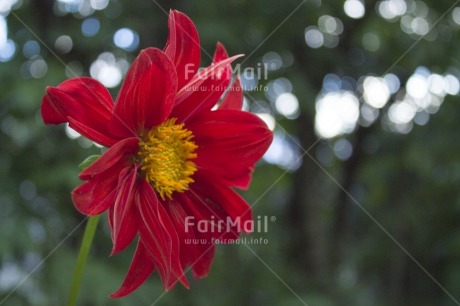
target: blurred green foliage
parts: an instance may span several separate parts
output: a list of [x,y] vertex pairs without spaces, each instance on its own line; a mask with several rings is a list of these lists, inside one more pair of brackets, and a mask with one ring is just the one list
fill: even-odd
[[[454,1],[364,1],[365,15],[355,20],[344,12],[344,1],[319,0],[255,1],[236,0],[222,1],[86,1],[21,0],[3,17],[8,27],[8,38],[15,42],[16,51],[13,57],[0,63],[0,305],[64,305],[83,230],[79,225],[83,218],[73,207],[69,193],[78,183],[78,164],[89,156],[102,151],[83,138],[69,139],[63,126],[44,127],[39,109],[46,86],[55,86],[74,74],[90,75],[90,68],[102,52],[111,52],[118,61],[129,64],[142,48],[153,46],[163,48],[167,35],[167,13],[169,9],[179,9],[194,19],[203,45],[202,64],[208,66],[216,41],[222,41],[231,55],[245,53],[244,67],[256,67],[270,51],[281,57],[284,64],[269,73],[268,79],[258,81],[264,87],[281,77],[288,79],[300,106],[298,117],[289,119],[279,113],[264,91],[248,91],[246,97],[252,111],[267,112],[278,122],[274,131],[286,139],[301,162],[289,170],[273,163],[261,162],[256,170],[250,191],[241,192],[254,209],[254,215],[275,216],[277,221],[269,223],[269,233],[253,234],[254,238],[263,237],[270,242],[265,245],[220,245],[210,275],[202,280],[192,280],[190,290],[179,287],[168,293],[163,291],[157,275],[128,297],[118,300],[107,298],[122,282],[134,251],[132,247],[113,257],[108,257],[111,249],[110,234],[105,220],[98,230],[86,270],[80,297],[80,305],[453,305],[460,299],[460,235],[458,230],[460,211],[460,157],[458,92],[443,96],[440,108],[429,114],[429,121],[420,125],[411,123],[410,129],[400,133],[392,129],[387,117],[392,104],[403,99],[407,80],[422,66],[434,73],[459,77],[460,9],[452,11]],[[399,77],[401,88],[380,111],[378,117],[370,124],[357,124],[353,132],[322,140],[315,131],[315,102],[324,92],[324,78],[329,74],[359,80],[368,75],[381,76],[389,72]],[[333,16],[341,22],[343,31],[335,36],[323,32],[326,45],[316,48],[309,47],[305,39],[306,29],[316,29],[321,16]],[[138,35],[139,45],[129,52],[119,47],[112,40],[116,31],[126,27]],[[342,138],[354,148],[351,155],[340,159],[333,148]],[[384,2],[397,6],[405,3],[405,12],[391,18],[382,13]],[[94,35],[83,35],[82,26],[89,18],[96,18],[100,26]],[[411,16],[415,31],[426,31],[426,36],[404,31],[405,16]],[[55,42],[62,34],[71,37],[72,45],[67,52]],[[352,89],[363,106],[362,92],[357,84]],[[38,41],[38,52],[33,48],[25,46],[30,41]],[[427,31],[418,16],[434,29]],[[105,5],[103,9],[95,10],[90,6]],[[117,87],[110,90],[116,96]]]

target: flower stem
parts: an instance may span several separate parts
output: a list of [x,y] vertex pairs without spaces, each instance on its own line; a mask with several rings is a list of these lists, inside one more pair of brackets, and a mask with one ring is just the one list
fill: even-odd
[[75,268],[73,275],[72,280],[69,297],[68,296],[67,306],[76,306],[77,304],[78,293],[81,283],[81,281],[89,252],[97,226],[100,216],[98,215],[89,217],[86,226],[82,242],[78,256]]

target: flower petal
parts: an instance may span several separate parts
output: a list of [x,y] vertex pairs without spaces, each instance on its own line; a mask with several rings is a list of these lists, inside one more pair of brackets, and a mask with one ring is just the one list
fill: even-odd
[[[121,164],[121,167],[124,167],[128,161],[130,156],[135,155],[138,149],[139,138],[133,137],[131,138],[123,139],[115,144],[111,147],[100,157],[88,167],[80,173],[79,177],[83,180],[88,180],[97,175],[109,169],[118,164]],[[115,176],[118,177],[118,174]]]
[[149,276],[153,273],[155,267],[152,256],[150,254],[141,239],[139,239],[137,248],[130,266],[126,276],[122,284],[118,290],[110,295],[111,298],[120,298],[129,294],[138,288],[142,284],[146,281]]
[[225,48],[222,43],[218,42],[216,46],[216,49],[214,53],[213,60],[213,64],[217,63],[226,59],[229,57],[227,52]]
[[114,116],[111,127],[118,135],[126,137],[140,135],[145,131],[163,122],[169,116],[173,104],[177,89],[177,78],[174,66],[166,55],[161,50],[154,48],[149,48],[141,51],[140,55],[136,59],[130,68],[117,98],[114,112]]
[[83,135],[99,144],[104,146],[109,147],[118,141],[114,139],[115,137],[111,138],[91,128],[84,124],[83,124],[71,117],[68,117],[69,126],[76,131]]
[[110,214],[109,217],[111,221],[110,223],[111,227],[111,233],[113,244],[111,255],[115,254],[126,248],[132,241],[137,233],[138,227],[138,222],[133,205],[134,187],[137,176],[137,165],[132,168],[125,168],[120,172],[117,196],[113,208],[109,210]]
[[177,117],[179,122],[184,122],[192,120],[197,115],[204,111],[211,109],[218,101],[227,88],[231,79],[231,62],[243,55],[237,55],[214,64],[197,73],[189,83],[178,92],[173,110],[172,109],[171,117]]
[[199,239],[200,243],[196,245],[197,251],[199,255],[196,262],[192,267],[193,274],[195,278],[202,278],[207,276],[210,271],[214,257],[215,253],[215,248],[214,241],[202,233],[195,232],[196,239]]
[[203,112],[192,121],[186,127],[194,133],[194,142],[198,145],[197,154],[197,158],[193,160],[199,168],[207,171],[218,177],[230,185],[241,188],[247,188],[249,183],[254,165],[263,155],[268,148],[272,140],[273,135],[264,122],[256,116],[247,112],[232,110],[218,110],[214,111]]
[[47,92],[42,100],[41,113],[45,124],[60,124],[65,122],[69,122],[71,127],[88,138],[104,146],[111,146],[119,139],[113,135],[108,127],[108,123],[112,115],[113,103],[111,96],[105,87],[100,83],[93,79],[84,77],[66,80],[56,87],[48,87]]
[[151,186],[145,180],[141,180],[139,184],[139,189],[135,197],[135,202],[140,214],[139,230],[140,236],[153,258],[163,283],[165,290],[171,290],[178,280],[188,289],[189,285],[180,262],[180,245],[177,233],[170,219],[168,214],[156,196]]
[[199,232],[201,237],[212,240],[225,239],[236,239],[239,235],[241,231],[237,228],[236,224],[225,225],[229,222],[233,222],[231,218],[226,211],[222,208],[220,204],[206,194],[205,186],[194,183],[186,194],[182,195],[181,203],[189,216],[193,216],[196,218],[188,222],[197,225],[201,221],[201,228],[196,227],[195,236],[197,236]]
[[[232,109],[241,110],[243,103],[243,90],[238,76],[232,84],[227,90],[224,98],[220,104],[218,108],[221,109]],[[228,58],[228,54],[224,46],[218,41],[216,48],[213,59],[213,63],[217,63],[224,60]]]
[[194,189],[205,203],[214,203],[228,214],[229,217],[234,221],[239,221],[235,228],[238,233],[242,231],[250,232],[248,226],[245,225],[252,221],[252,212],[251,208],[243,198],[229,187],[227,186],[216,178],[206,177],[198,172],[194,177],[195,178]]
[[223,110],[242,110],[244,96],[243,91],[239,77],[237,77],[230,87],[227,91],[227,92],[218,109]]
[[130,138],[119,141],[115,144],[92,164],[80,173],[80,179],[89,181],[75,188],[72,193],[72,199],[77,209],[85,215],[96,215],[101,213],[106,210],[115,203],[119,186],[119,175],[124,168],[130,169],[132,162],[129,157],[136,152],[138,146],[138,142],[137,138]]
[[169,31],[169,36],[164,51],[165,53],[175,65],[178,81],[178,89],[181,89],[197,72],[200,62],[200,42],[198,33],[192,21],[184,14],[175,10],[170,12],[168,21]]
[[109,206],[113,205],[116,199],[118,179],[119,169],[115,169],[112,171],[107,171],[80,185],[72,191],[72,200],[77,210],[83,214],[91,216],[100,214],[109,208]]
[[182,267],[184,268],[190,265],[193,265],[197,259],[196,245],[190,242],[195,238],[194,231],[193,227],[189,227],[185,225],[188,216],[183,208],[181,203],[174,199],[173,199],[166,202],[165,208],[168,213],[175,228],[177,232],[180,244],[180,256]]
[[[215,248],[213,238],[219,239],[223,234],[219,233],[214,237],[213,233],[210,235],[206,233],[202,233],[197,227],[197,222],[200,220],[210,220],[208,219],[202,219],[203,217],[201,213],[195,215],[190,211],[196,211],[196,206],[200,206],[201,203],[196,204],[185,194],[178,194],[176,197],[179,203],[180,201],[180,206],[188,216],[189,217],[195,217],[189,220],[190,224],[193,226],[190,239],[194,239],[190,245],[194,246],[193,255],[193,261],[189,263],[192,269],[195,278],[201,278],[206,276],[210,271],[215,252]],[[189,226],[183,226],[190,232]],[[187,214],[185,210],[191,213]]]

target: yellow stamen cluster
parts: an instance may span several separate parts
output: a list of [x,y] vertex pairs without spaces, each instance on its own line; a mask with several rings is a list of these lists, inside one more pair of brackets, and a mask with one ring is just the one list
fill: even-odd
[[146,179],[157,192],[164,201],[167,198],[171,199],[173,192],[182,192],[188,189],[189,184],[194,182],[192,176],[197,170],[195,163],[191,160],[197,157],[195,151],[198,147],[193,141],[193,133],[185,128],[183,124],[175,124],[177,118],[171,118],[160,125],[153,128],[139,141],[139,150],[138,154],[140,158],[141,169]]

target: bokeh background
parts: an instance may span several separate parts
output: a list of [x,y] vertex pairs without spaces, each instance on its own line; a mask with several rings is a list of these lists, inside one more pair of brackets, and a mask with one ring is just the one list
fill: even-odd
[[122,0],[0,0],[0,305],[64,305],[84,226],[77,226],[84,220],[71,203],[70,192],[78,183],[78,165],[87,155],[99,153],[101,149],[64,126],[44,127],[38,108],[47,85],[54,86],[75,75],[89,75],[103,82],[115,95],[127,69],[140,50],[150,46],[163,47],[167,36],[167,14],[170,8],[183,11],[196,22],[202,44],[202,66],[208,65],[217,40],[224,43],[230,54],[246,54],[239,62],[245,68],[267,68],[266,76],[246,72],[241,75],[245,89],[245,108],[261,116],[275,132],[274,142],[255,172],[252,187],[242,194],[253,207],[255,215],[273,217],[267,233],[255,233],[251,236],[269,243],[219,246],[211,272],[207,278],[192,282],[190,291],[179,286],[165,295],[157,275],[128,297],[116,301],[107,298],[121,283],[132,256],[133,247],[109,259],[111,244],[106,219],[99,227],[87,266],[79,301],[83,305],[460,305],[460,135],[460,81],[460,2],[451,0],[385,0],[381,1],[285,0],[170,1]]

